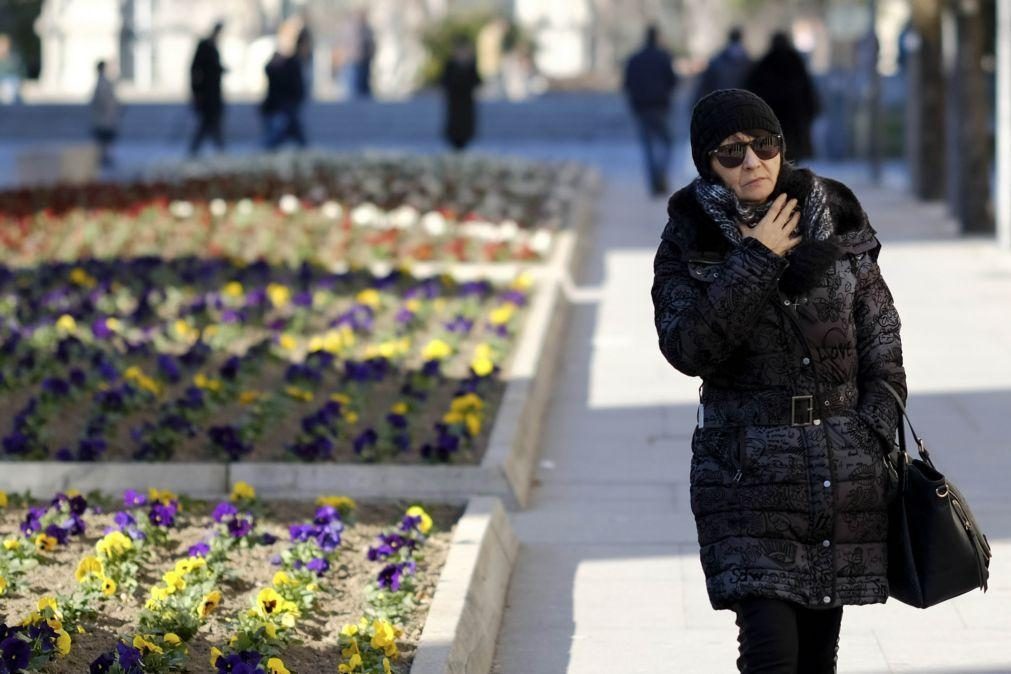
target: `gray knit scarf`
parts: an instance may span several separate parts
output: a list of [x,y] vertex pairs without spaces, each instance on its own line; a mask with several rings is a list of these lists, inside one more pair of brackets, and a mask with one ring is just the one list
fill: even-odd
[[[803,195],[790,195],[799,199],[801,211],[799,227],[803,240],[787,254],[790,263],[779,281],[779,288],[788,295],[795,297],[806,293],[820,283],[839,255],[838,240],[834,235],[835,225],[826,190],[822,181],[816,176]],[[753,206],[740,203],[735,194],[725,186],[697,178],[693,183],[695,198],[703,210],[715,223],[732,246],[738,246],[742,240],[739,224],[754,227],[769,210],[772,200]]]
[[[738,224],[753,227],[766,215],[772,203],[771,199],[762,204],[752,206],[741,203],[733,192],[722,184],[709,182],[699,177],[692,184],[697,201],[709,217],[717,224],[724,235],[734,246],[739,245],[742,239]],[[815,177],[810,190],[801,200],[801,217],[799,228],[805,239],[818,241],[827,239],[835,232],[831,213],[827,206],[827,195],[821,180]]]

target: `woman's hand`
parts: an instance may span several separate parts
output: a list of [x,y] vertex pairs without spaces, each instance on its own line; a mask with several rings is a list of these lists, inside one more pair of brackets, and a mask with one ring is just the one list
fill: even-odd
[[756,239],[780,257],[784,256],[801,241],[800,233],[797,229],[800,217],[797,199],[788,199],[785,193],[779,195],[773,202],[768,212],[754,227],[740,226],[742,237],[752,237]]

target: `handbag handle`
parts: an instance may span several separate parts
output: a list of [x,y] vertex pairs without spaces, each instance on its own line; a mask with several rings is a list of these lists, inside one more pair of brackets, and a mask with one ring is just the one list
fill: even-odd
[[[916,442],[918,453],[921,459],[933,468],[933,464],[929,453],[921,436],[917,434],[901,397],[897,391],[886,381],[880,379],[880,382],[892,396],[895,400],[899,411],[904,418]],[[899,446],[899,451],[908,458],[908,454],[904,429],[902,425],[902,420],[900,417],[900,422],[896,430],[898,436]]]

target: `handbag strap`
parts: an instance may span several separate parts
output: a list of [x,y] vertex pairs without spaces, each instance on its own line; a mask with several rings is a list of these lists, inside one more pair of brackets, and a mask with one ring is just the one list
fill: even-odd
[[[933,468],[934,467],[929,453],[921,436],[918,435],[907,412],[904,402],[898,392],[886,381],[880,379],[880,382],[891,395],[895,399],[898,410],[908,426],[916,442],[917,450],[921,459]],[[905,433],[901,420],[896,430],[898,436],[899,450],[901,454],[908,455]]]

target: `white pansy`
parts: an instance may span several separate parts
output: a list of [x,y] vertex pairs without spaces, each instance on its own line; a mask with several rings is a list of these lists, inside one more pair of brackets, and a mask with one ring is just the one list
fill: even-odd
[[222,217],[226,214],[228,209],[227,204],[224,199],[216,198],[209,203],[209,210],[214,217]]
[[412,228],[417,224],[419,216],[419,212],[414,208],[408,205],[403,205],[388,213],[389,223],[395,228],[404,230]]
[[500,231],[498,227],[489,222],[481,220],[476,220],[462,224],[459,229],[461,233],[468,237],[492,242],[500,240]]
[[541,229],[534,234],[530,241],[530,245],[531,249],[543,256],[547,254],[550,249],[552,242],[552,233],[546,230]]
[[382,227],[385,213],[373,203],[367,202],[354,208],[351,212],[351,218],[353,225],[360,227]]
[[425,214],[421,220],[421,225],[428,234],[434,237],[439,237],[444,235],[448,228],[446,218],[440,213],[436,211],[432,211]]
[[295,196],[290,194],[284,194],[279,201],[279,208],[284,214],[291,215],[298,211],[300,207],[299,199]]
[[516,237],[520,230],[517,221],[510,219],[508,219],[501,222],[499,226],[502,240],[511,240]]
[[171,214],[176,218],[183,219],[192,217],[194,213],[194,208],[192,203],[188,201],[177,200],[170,203],[169,209]]
[[343,208],[340,203],[331,200],[324,203],[321,208],[321,211],[324,217],[335,220],[340,218],[343,214]]

